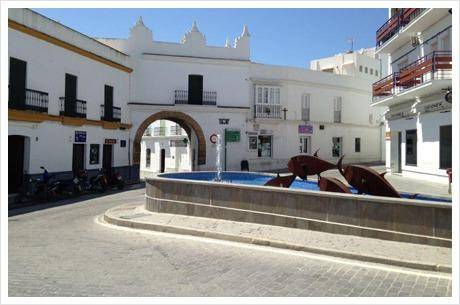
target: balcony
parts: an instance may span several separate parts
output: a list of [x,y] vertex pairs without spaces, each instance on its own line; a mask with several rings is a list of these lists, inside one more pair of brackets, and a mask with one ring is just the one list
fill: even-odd
[[281,105],[260,104],[255,104],[255,108],[254,115],[255,118],[260,118],[277,119],[281,119]]
[[120,122],[121,120],[121,108],[119,107],[112,107],[112,114],[110,115],[105,115],[105,105],[103,104],[101,104],[101,120],[112,122]]
[[[48,93],[36,90],[29,89],[25,89],[25,95],[18,97],[23,94],[15,94],[9,86],[9,108],[13,109],[22,110],[29,110],[37,112],[48,112],[48,104],[49,98]],[[21,103],[20,99],[23,99],[24,103]],[[19,98],[18,101],[14,99]]]
[[404,8],[397,12],[376,31],[376,53],[392,53],[399,48],[406,44],[410,43],[410,37],[415,36],[420,32],[422,32],[435,23],[449,14],[449,10],[446,8]]
[[422,12],[427,9],[423,8],[403,8],[403,9],[394,14],[391,18],[384,23],[376,32],[376,47],[380,47],[382,45],[397,33],[399,32],[399,30],[408,24],[422,13]]
[[406,66],[399,71],[384,78],[373,84],[373,105],[389,106],[393,104],[429,94],[450,85],[452,77],[452,55],[451,51],[435,51]]
[[[203,91],[202,105],[206,105],[215,106],[217,101],[217,92],[211,91]],[[175,103],[176,105],[185,104],[189,104],[188,97],[188,90],[175,90],[174,93]]]
[[60,97],[60,115],[63,116],[75,117],[82,118],[86,118],[87,109],[86,105],[88,105],[86,101],[76,99],[76,100],[66,102],[64,97]]

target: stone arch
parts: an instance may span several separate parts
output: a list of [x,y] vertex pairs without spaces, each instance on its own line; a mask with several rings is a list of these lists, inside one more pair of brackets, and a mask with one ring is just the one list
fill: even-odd
[[198,154],[197,152],[198,165],[204,165],[206,162],[206,143],[204,134],[202,129],[198,123],[194,119],[188,115],[182,112],[174,111],[160,111],[150,116],[143,121],[139,126],[136,132],[133,145],[133,163],[138,165],[140,162],[140,155],[141,151],[140,146],[141,140],[144,133],[148,126],[155,121],[163,119],[172,121],[180,125],[187,133],[189,138],[191,139],[191,130],[193,130],[197,137],[198,141]]

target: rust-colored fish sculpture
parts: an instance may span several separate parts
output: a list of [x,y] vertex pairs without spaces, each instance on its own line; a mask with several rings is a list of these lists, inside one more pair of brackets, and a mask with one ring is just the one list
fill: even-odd
[[[401,198],[401,196],[397,190],[384,178],[385,173],[380,174],[373,169],[366,166],[358,165],[347,165],[342,168],[342,163],[344,156],[342,156],[337,163],[337,167],[339,171],[349,184],[355,188],[361,194],[363,193],[371,195],[388,197]],[[412,196],[412,198],[416,196],[416,194]]]
[[264,186],[271,186],[280,187],[289,188],[294,181],[296,177],[296,175],[282,176],[278,175],[280,174],[278,173],[277,177],[271,179],[264,184]]
[[351,193],[351,192],[347,186],[342,182],[339,179],[331,177],[323,177],[321,175],[318,181],[318,185],[321,191],[325,191],[343,193]]
[[318,175],[325,171],[336,168],[336,164],[327,161],[319,158],[317,154],[318,150],[312,155],[298,155],[291,158],[288,163],[288,170],[293,174],[305,180],[308,175]]

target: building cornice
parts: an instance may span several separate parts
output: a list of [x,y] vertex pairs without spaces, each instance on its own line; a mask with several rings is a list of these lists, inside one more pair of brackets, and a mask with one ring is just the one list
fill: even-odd
[[69,43],[39,31],[26,26],[17,22],[13,20],[9,19],[8,22],[8,27],[36,38],[68,50],[101,63],[120,70],[129,73],[130,73],[134,70],[129,67],[120,64],[101,56],[88,51]]
[[182,111],[188,113],[193,111],[200,112],[247,112],[251,111],[251,107],[227,106],[220,105],[216,106],[190,105],[182,104],[178,105],[172,104],[160,104],[140,102],[131,102],[127,104],[131,109],[142,110],[150,110],[155,109],[153,110]]
[[132,126],[132,124],[104,121],[98,120],[94,120],[83,118],[78,118],[62,116],[52,115],[49,114],[30,111],[9,109],[8,112],[8,120],[13,121],[18,121],[34,123],[41,123],[46,121],[53,122],[61,123],[62,125],[81,126],[87,125],[98,126],[102,127],[104,129],[130,129]]

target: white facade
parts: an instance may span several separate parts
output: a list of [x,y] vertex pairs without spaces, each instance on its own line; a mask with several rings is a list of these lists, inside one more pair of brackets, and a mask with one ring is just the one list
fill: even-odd
[[[229,134],[225,152],[225,166],[227,170],[239,170],[241,161],[248,159],[250,170],[263,170],[285,168],[287,160],[295,154],[313,152],[318,149],[321,157],[333,161],[345,153],[347,162],[362,162],[382,160],[382,108],[369,108],[372,95],[370,80],[356,75],[334,74],[307,69],[260,64],[250,61],[250,36],[247,26],[232,45],[228,42],[222,47],[206,45],[206,39],[195,23],[180,43],[161,42],[154,40],[155,34],[139,20],[133,27],[127,39],[91,39],[27,9],[10,9],[10,20],[38,31],[42,31],[80,49],[79,51],[46,39],[10,24],[9,35],[9,56],[27,61],[27,88],[48,92],[49,99],[47,116],[37,122],[29,122],[37,116],[21,122],[22,111],[14,120],[10,114],[10,134],[19,134],[30,138],[30,157],[25,162],[30,173],[38,173],[39,166],[44,165],[51,171],[71,171],[73,135],[77,131],[87,131],[86,146],[95,143],[104,144],[106,139],[115,140],[113,167],[134,167],[143,160],[147,147],[140,144],[146,127],[156,120],[170,120],[181,125],[189,136],[188,155],[191,160],[187,168],[179,166],[179,170],[215,170],[216,147],[209,139],[215,134]],[[65,73],[77,76],[77,99],[87,101],[87,120],[69,120],[60,110],[60,98],[65,96]],[[100,119],[105,97],[105,84],[113,87],[113,106],[122,108],[120,122],[106,122]],[[380,60],[360,53],[351,64],[358,68],[367,58],[366,66],[380,66]],[[102,164],[89,164],[89,157],[84,166],[89,169],[96,168]],[[47,147],[60,147],[54,152],[48,152]],[[126,147],[121,147],[120,140],[126,140]],[[84,151],[89,156],[89,146]]]
[[400,25],[392,31],[393,35],[382,36],[377,33],[377,40],[379,45],[376,51],[379,54],[389,54],[388,75],[374,85],[374,99],[373,106],[388,107],[386,129],[386,168],[393,173],[400,173],[405,176],[446,183],[447,179],[446,168],[451,168],[451,129],[452,123],[451,104],[444,99],[447,92],[451,87],[452,67],[452,18],[448,9],[403,9],[401,10],[390,10],[390,18],[400,18]]
[[141,147],[141,163],[140,161],[141,178],[148,177],[150,173],[192,171],[191,163],[190,144],[187,133],[177,124],[167,120],[159,120],[150,125],[142,138]]

